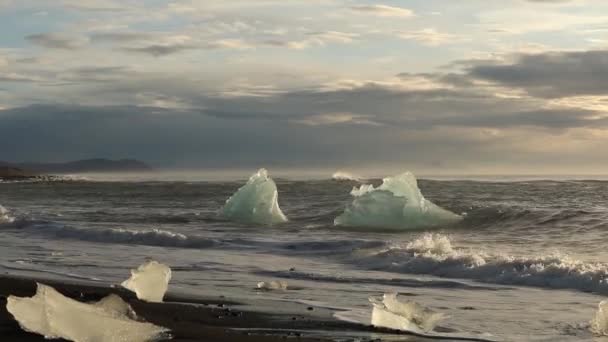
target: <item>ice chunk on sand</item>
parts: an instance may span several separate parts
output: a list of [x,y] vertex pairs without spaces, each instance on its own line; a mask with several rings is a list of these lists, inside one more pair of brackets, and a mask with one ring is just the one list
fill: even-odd
[[10,223],[14,222],[14,218],[13,217],[9,215],[9,211],[1,205],[0,206],[0,224],[6,223]]
[[369,299],[373,305],[371,324],[375,326],[423,334],[432,331],[439,321],[447,317],[442,313],[437,313],[413,301],[400,301],[395,292],[391,294],[384,294],[382,302],[373,297]]
[[462,219],[462,217],[440,207],[425,199],[417,185],[417,181],[414,175],[408,171],[397,176],[385,178],[380,186],[376,188],[372,185],[363,184],[358,188],[354,187],[350,194],[354,197],[353,203],[349,204],[343,213],[334,220],[335,225],[355,227],[372,227],[394,229],[409,229],[424,228],[457,222]]
[[598,310],[594,318],[591,322],[591,326],[590,327],[592,332],[597,335],[602,336],[608,336],[608,300],[605,300],[599,303]]
[[150,302],[162,302],[164,296],[168,288],[168,284],[171,278],[171,270],[168,266],[156,261],[148,261],[135,269],[131,269],[131,277],[123,282],[121,285],[125,288],[135,292],[138,298]]
[[248,223],[269,224],[278,223],[287,221],[287,219],[279,207],[278,200],[278,191],[275,183],[268,175],[267,170],[261,169],[250,177],[247,183],[243,186],[232,196],[227,200],[225,205],[222,210],[222,214],[225,218],[236,221]]
[[287,290],[288,286],[288,284],[284,281],[272,281],[268,282],[260,282],[257,284],[257,288],[261,290],[268,290],[266,291],[275,290]]
[[51,287],[38,283],[35,296],[22,298],[9,295],[7,302],[7,309],[15,318],[24,330],[42,335],[49,339],[61,338],[77,342],[117,342],[128,341],[139,342],[155,340],[162,337],[168,330],[150,323],[135,321],[135,315],[130,306],[119,297],[115,295],[111,295],[94,304],[83,303],[64,296]]

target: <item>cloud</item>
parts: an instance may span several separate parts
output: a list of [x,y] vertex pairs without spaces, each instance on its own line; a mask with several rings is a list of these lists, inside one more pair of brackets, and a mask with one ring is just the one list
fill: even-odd
[[400,7],[396,7],[380,4],[375,5],[356,5],[350,7],[351,10],[362,14],[366,14],[384,17],[410,17],[414,15],[414,13],[412,10]]
[[535,54],[520,55],[513,63],[480,63],[472,65],[468,70],[468,75],[473,78],[493,82],[503,86],[523,89],[532,95],[547,98],[554,98],[583,95],[608,95],[608,51],[604,50],[569,52],[551,52]]
[[312,32],[306,33],[305,38],[297,40],[288,40],[268,39],[261,42],[261,45],[281,47],[286,47],[291,49],[300,50],[315,47],[322,47],[333,43],[340,44],[346,44],[354,42],[359,36],[358,34],[335,31],[322,31],[318,32]]
[[25,39],[31,43],[47,48],[56,49],[74,50],[79,48],[86,44],[86,40],[85,39],[53,33],[42,33],[40,34],[35,34],[26,36]]
[[113,42],[124,43],[140,41],[149,40],[153,39],[154,37],[153,33],[143,32],[103,32],[101,33],[96,33],[92,34],[90,38],[92,42]]
[[460,36],[452,34],[440,32],[433,28],[428,28],[420,30],[396,32],[396,34],[399,38],[407,40],[411,40],[416,41],[425,45],[433,46],[437,46],[446,43],[457,43],[462,41],[462,38]]

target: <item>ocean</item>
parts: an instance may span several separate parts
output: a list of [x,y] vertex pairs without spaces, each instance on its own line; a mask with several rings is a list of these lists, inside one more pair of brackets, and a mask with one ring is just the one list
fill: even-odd
[[[440,323],[442,330],[504,341],[589,341],[602,339],[591,334],[590,325],[600,303],[608,294],[608,180],[519,180],[515,179],[449,180],[420,179],[418,185],[427,200],[462,217],[459,221],[424,228],[392,229],[335,227],[334,221],[354,199],[349,192],[360,182],[349,180],[276,178],[279,206],[289,221],[270,225],[237,223],[226,220],[218,214],[229,198],[247,179],[170,181],[127,179],[98,180],[94,178],[73,181],[0,183],[0,204],[6,209],[0,213],[0,272],[116,283],[128,278],[130,269],[151,258],[169,265],[174,273],[170,290],[245,298],[268,297],[335,308],[337,318],[369,324],[371,309],[369,297],[394,292],[449,316]],[[287,281],[289,290],[261,292],[255,289],[258,281]],[[363,181],[379,185],[380,180]]]

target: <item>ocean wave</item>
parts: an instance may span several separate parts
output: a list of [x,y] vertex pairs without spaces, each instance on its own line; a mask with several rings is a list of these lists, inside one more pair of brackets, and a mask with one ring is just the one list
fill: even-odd
[[206,238],[197,236],[190,236],[183,234],[159,229],[141,230],[113,229],[87,229],[79,228],[52,223],[42,223],[38,222],[33,224],[21,224],[21,228],[34,229],[38,233],[58,238],[79,240],[84,241],[106,243],[131,244],[168,247],[193,248],[208,248],[218,244],[216,240]]
[[586,262],[574,259],[566,255],[556,255],[529,257],[518,257],[506,255],[493,254],[465,249],[454,248],[450,239],[445,235],[427,233],[419,238],[404,245],[390,247],[379,252],[359,258],[356,262],[367,268],[377,269],[416,274],[428,274],[443,277],[467,279],[496,284],[519,285],[560,289],[571,289],[604,294],[608,294],[608,264],[596,262]]

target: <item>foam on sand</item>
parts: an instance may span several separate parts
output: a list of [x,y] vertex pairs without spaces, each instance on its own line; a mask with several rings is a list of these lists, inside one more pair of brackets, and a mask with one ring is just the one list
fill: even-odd
[[395,292],[391,294],[384,294],[381,302],[373,297],[369,299],[373,305],[371,324],[378,327],[383,327],[392,329],[412,332],[420,334],[428,333],[433,330],[437,323],[446,317],[443,313],[437,313],[413,301],[401,301]]
[[220,214],[226,218],[235,221],[247,223],[270,224],[286,222],[287,218],[282,212],[278,203],[278,192],[275,182],[268,176],[268,172],[264,169],[260,169],[250,177],[247,183],[228,199]]
[[14,218],[13,217],[9,215],[9,211],[1,205],[0,206],[0,224],[10,223],[14,222]]
[[383,179],[383,183],[377,188],[370,184],[363,184],[358,188],[354,187],[350,194],[354,197],[353,203],[349,204],[343,213],[334,220],[335,225],[355,227],[371,227],[393,229],[412,229],[433,227],[456,222],[462,219],[462,217],[438,206],[424,198],[418,186],[415,176],[408,171],[399,175]]
[[598,306],[598,310],[594,318],[591,322],[590,328],[593,333],[600,336],[608,336],[608,300],[603,300],[605,301],[600,302]]
[[162,302],[164,296],[168,288],[168,284],[171,278],[171,269],[167,266],[156,261],[149,261],[130,271],[132,276],[121,284],[123,287],[136,293],[138,299],[144,300],[150,302]]
[[14,317],[24,330],[42,335],[48,339],[56,339],[61,338],[78,342],[113,342],[126,341],[139,342],[155,340],[161,338],[168,330],[150,323],[136,321],[135,314],[129,305],[116,295],[111,295],[96,303],[90,304],[79,302],[64,296],[51,287],[41,284],[37,284],[37,291],[34,297],[21,297],[9,296],[7,302],[7,309]]

